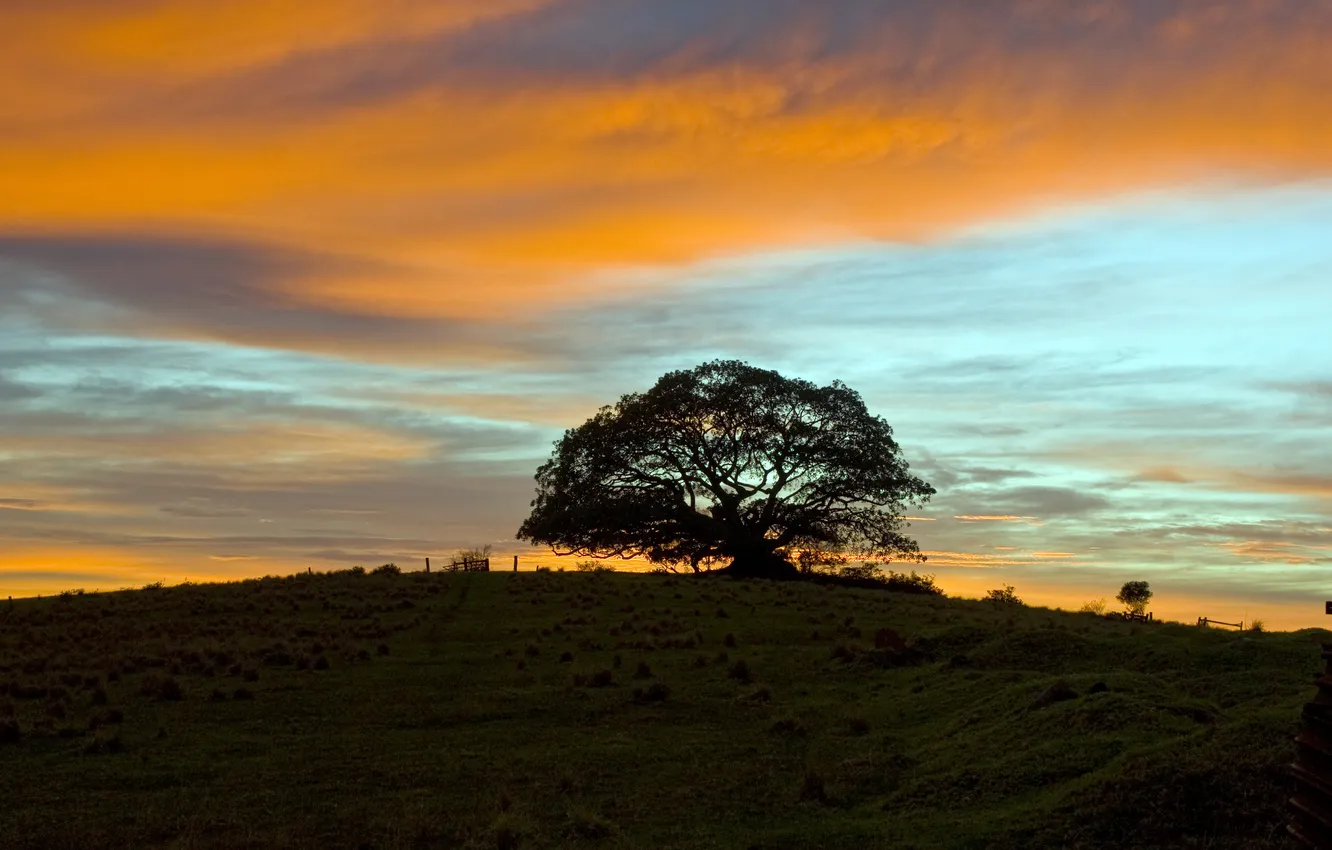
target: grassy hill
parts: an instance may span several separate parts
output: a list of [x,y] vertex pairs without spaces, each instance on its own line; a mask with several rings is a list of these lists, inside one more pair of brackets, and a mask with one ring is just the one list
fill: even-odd
[[[311,575],[0,603],[0,847],[417,847],[950,848],[1141,847],[1267,848],[1282,845],[1284,777],[1301,704],[1313,696],[1323,631],[1245,635],[1178,625],[1138,625],[1080,614],[818,585],[597,573]],[[875,632],[887,626],[903,637],[911,650],[875,649]]]

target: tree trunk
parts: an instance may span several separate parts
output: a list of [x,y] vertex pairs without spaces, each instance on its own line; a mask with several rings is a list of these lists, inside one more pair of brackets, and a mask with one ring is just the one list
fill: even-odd
[[791,579],[800,577],[798,569],[786,559],[772,551],[772,546],[766,542],[758,544],[738,547],[731,563],[725,570],[726,574],[742,577],[777,579]]

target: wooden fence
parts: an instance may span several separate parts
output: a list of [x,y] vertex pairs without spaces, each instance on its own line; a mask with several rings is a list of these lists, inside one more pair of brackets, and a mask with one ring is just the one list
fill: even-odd
[[1295,740],[1296,758],[1290,769],[1294,782],[1294,795],[1287,801],[1290,814],[1287,830],[1301,846],[1313,850],[1332,850],[1332,644],[1324,643],[1322,654],[1325,664],[1324,674],[1315,681],[1318,691],[1313,702],[1305,704],[1302,714],[1301,731]]
[[490,572],[490,560],[487,556],[486,558],[475,559],[453,560],[443,569],[447,572]]
[[1227,626],[1236,628],[1243,632],[1243,620],[1239,623],[1232,623],[1210,619],[1206,617],[1199,617],[1196,625],[1202,627],[1208,627],[1214,625]]
[[[490,572],[490,557],[471,559],[461,559],[455,558],[450,560],[449,564],[442,569],[443,572]],[[517,555],[513,555],[512,570],[517,573],[519,559]],[[428,556],[425,560],[425,572],[431,572],[431,560]]]

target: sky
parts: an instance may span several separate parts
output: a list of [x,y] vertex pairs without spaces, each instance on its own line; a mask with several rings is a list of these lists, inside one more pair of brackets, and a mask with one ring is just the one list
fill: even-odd
[[983,5],[962,0],[487,0],[228,0],[0,0],[0,535],[0,596],[400,563],[484,544],[529,566],[555,560],[512,539],[533,494],[532,474],[564,429],[669,371],[724,356],[823,383],[841,378],[892,424],[908,461],[939,493],[911,525],[942,587],[964,596],[1011,584],[1027,602],[1076,608],[1134,578],[1151,581],[1158,616],[1325,626],[1332,530],[1332,4],[1302,0],[1001,0]]

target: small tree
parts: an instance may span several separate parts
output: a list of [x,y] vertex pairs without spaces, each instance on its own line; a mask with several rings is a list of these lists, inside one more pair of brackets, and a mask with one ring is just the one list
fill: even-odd
[[1154,594],[1149,588],[1149,583],[1145,581],[1129,581],[1124,584],[1115,599],[1124,605],[1128,613],[1139,615],[1143,614],[1149,601]]
[[1003,604],[1019,605],[1023,604],[1020,598],[1016,595],[1014,586],[1009,585],[999,589],[989,590],[984,598],[987,601]]

